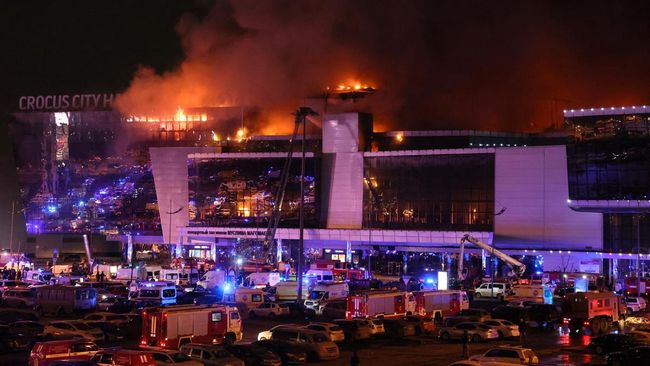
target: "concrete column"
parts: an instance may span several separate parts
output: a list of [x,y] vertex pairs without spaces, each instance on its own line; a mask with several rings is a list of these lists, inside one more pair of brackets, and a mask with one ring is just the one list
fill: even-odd
[[216,255],[217,247],[216,243],[212,243],[210,246],[210,251],[211,259],[216,262]]

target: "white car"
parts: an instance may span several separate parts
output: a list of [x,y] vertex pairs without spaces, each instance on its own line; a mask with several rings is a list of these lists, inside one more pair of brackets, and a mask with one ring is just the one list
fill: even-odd
[[372,319],[364,318],[355,318],[353,319],[362,322],[370,328],[370,332],[371,336],[380,336],[385,334],[385,329],[384,324],[382,319],[376,318]]
[[104,340],[104,334],[101,329],[94,328],[81,321],[53,321],[44,327],[43,334],[46,340],[59,339],[64,339],[78,337],[84,338],[95,342]]
[[157,366],[177,365],[182,366],[203,366],[203,363],[196,360],[194,360],[184,353],[178,351],[156,350],[149,351],[153,354],[153,358]]
[[117,325],[121,325],[127,323],[129,323],[129,319],[126,315],[107,312],[96,312],[86,315],[83,319],[83,321],[88,322],[104,322],[111,323]]
[[290,310],[287,304],[269,303],[263,303],[258,307],[250,310],[249,315],[252,318],[258,316],[269,317],[269,318],[286,316],[290,316]]
[[628,314],[646,310],[647,304],[646,300],[640,297],[628,297],[624,300],[626,301],[627,309]]
[[505,283],[498,283],[484,283],[475,289],[474,296],[475,299],[484,298],[497,298],[503,300],[508,292],[510,291],[510,285]]
[[341,342],[345,340],[344,332],[342,328],[336,324],[323,322],[313,322],[304,327],[304,328],[322,332],[328,335],[329,339],[333,342]]
[[475,355],[470,357],[470,360],[478,361],[483,363],[501,362],[515,364],[535,364],[539,363],[539,359],[532,349],[521,347],[504,346],[490,349],[482,355]]
[[499,338],[504,338],[519,337],[520,335],[519,326],[507,320],[497,319],[492,319],[481,322],[493,328],[497,330]]
[[259,341],[266,340],[270,340],[274,331],[281,328],[294,328],[301,327],[300,325],[296,324],[282,324],[274,327],[268,330],[260,332],[258,334],[257,340]]

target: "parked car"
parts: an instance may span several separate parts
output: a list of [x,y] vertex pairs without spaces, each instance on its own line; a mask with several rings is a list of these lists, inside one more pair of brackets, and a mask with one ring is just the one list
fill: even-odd
[[507,320],[514,323],[519,323],[521,319],[528,320],[529,318],[528,312],[529,310],[528,308],[524,308],[507,306],[497,306],[492,310],[491,314],[491,318]]
[[[112,306],[119,303],[129,301],[125,298],[119,297],[117,296],[113,296],[115,297],[108,297],[103,299],[97,298],[96,309],[96,310],[100,311],[109,312],[109,310],[110,310]],[[111,312],[116,312],[114,311],[110,311]]]
[[607,355],[607,366],[641,365],[645,364],[650,357],[650,346],[641,346],[635,347],[622,351],[618,352],[612,352]]
[[265,348],[250,344],[234,344],[232,345],[228,345],[224,348],[236,357],[244,361],[246,366],[281,366],[282,362],[279,356]]
[[330,301],[325,304],[322,310],[322,315],[327,318],[334,319],[345,318],[346,314],[347,306],[346,301]]
[[34,302],[35,290],[32,288],[14,288],[6,290],[2,293],[2,304],[7,307],[20,308],[30,308],[30,309],[34,307]]
[[2,325],[0,328],[0,352],[5,353],[19,351],[25,351],[31,348],[32,343],[32,337],[24,334],[13,332],[12,326]]
[[647,303],[645,299],[641,297],[626,297],[625,300],[627,313],[630,314],[642,311],[646,311]]
[[308,324],[308,325],[304,328],[322,332],[328,335],[329,339],[334,342],[341,342],[345,340],[345,335],[344,331],[338,324],[332,323],[319,322],[316,322]]
[[383,323],[385,331],[385,335],[391,338],[395,338],[411,336],[415,335],[415,326],[411,323],[396,319],[383,319]]
[[215,304],[220,301],[219,300],[216,295],[206,295],[208,294],[194,298],[193,303],[197,305],[210,305]]
[[120,314],[116,314],[108,312],[95,312],[85,316],[82,321],[99,321],[108,322],[116,324],[120,324],[129,323],[129,319],[126,315]]
[[127,333],[126,330],[128,323],[115,323],[104,321],[85,321],[85,323],[91,327],[96,328],[101,330],[104,336],[103,340],[107,342],[112,342],[117,341],[124,340]]
[[300,319],[305,319],[307,320],[312,319],[317,315],[313,309],[306,308],[303,304],[297,303],[290,303],[292,302],[284,304],[289,310],[291,318]]
[[414,315],[408,315],[403,318],[403,320],[414,325],[416,335],[427,334],[433,333],[435,330],[435,324],[433,318],[429,317],[425,317]]
[[468,309],[464,309],[459,312],[457,316],[462,317],[468,317],[476,319],[477,322],[481,322],[486,320],[491,319],[491,317],[490,313],[485,310],[481,309],[474,308],[470,308]]
[[175,365],[180,366],[201,366],[204,364],[196,360],[192,360],[189,356],[184,353],[178,351],[170,350],[150,350],[156,365],[159,366]]
[[370,332],[371,336],[381,336],[385,334],[385,329],[384,324],[382,319],[378,318],[355,318],[355,320],[365,323],[370,329]]
[[470,359],[484,363],[500,362],[518,364],[535,364],[539,363],[539,359],[532,349],[520,347],[505,346],[491,349],[485,352],[484,354],[471,356]]
[[474,290],[474,299],[487,298],[496,298],[503,301],[505,297],[510,291],[510,285],[505,283],[496,283],[484,283],[482,284]]
[[354,320],[338,319],[331,321],[340,327],[344,333],[344,337],[347,342],[352,342],[356,341],[370,338],[370,328],[367,324]]
[[43,342],[39,342],[35,344],[30,353],[29,366],[53,366],[56,362],[67,361],[89,361],[99,348],[95,343],[79,338],[78,339]]
[[245,366],[243,361],[235,357],[222,346],[195,344],[192,343],[181,346],[180,351],[181,352],[187,355],[192,359],[200,362],[208,366]]
[[532,304],[536,303],[535,301],[529,300],[511,300],[504,306],[523,308]]
[[277,317],[290,317],[290,310],[286,304],[278,303],[263,303],[258,307],[250,310],[248,315],[252,318],[253,317],[260,316],[272,318]]
[[129,313],[133,311],[138,309],[139,303],[124,298],[120,298],[115,300],[116,301],[104,308],[106,312],[122,314],[125,313]]
[[306,362],[307,358],[307,352],[304,347],[301,347],[288,341],[276,340],[266,340],[262,341],[257,341],[252,343],[258,346],[265,348],[281,357],[282,365],[297,364],[301,364]]
[[526,307],[527,311],[527,319],[531,326],[535,326],[541,328],[548,329],[552,329],[562,321],[562,317],[561,314],[555,306],[551,304],[532,304]]
[[646,345],[650,345],[650,332],[644,331],[629,331],[625,333],[625,334],[633,338],[635,342],[641,343]]
[[481,322],[497,330],[498,336],[501,339],[506,338],[519,337],[520,335],[519,326],[507,320],[497,319],[492,319]]
[[43,335],[45,340],[52,340],[57,339],[78,337],[87,339],[95,342],[104,340],[104,335],[100,328],[94,328],[83,322],[79,321],[52,321],[44,327]]
[[604,354],[612,352],[619,352],[633,347],[643,345],[636,341],[635,341],[633,337],[623,334],[608,334],[592,338],[587,348],[591,350],[598,354]]
[[444,327],[439,330],[439,336],[442,341],[460,340],[466,330],[472,342],[479,342],[487,340],[498,339],[498,332],[489,326],[478,322],[468,322],[466,323],[462,323],[452,327]]
[[263,331],[258,333],[257,341],[258,340],[267,340],[271,339],[272,335],[273,332],[281,328],[297,328],[301,327],[301,325],[295,324],[281,324],[269,329],[270,330]]
[[333,342],[329,340],[327,336],[321,332],[317,332],[312,330],[300,328],[287,328],[283,327],[273,331],[271,340],[279,340],[288,341],[294,344],[306,347],[308,359],[323,360],[337,359],[340,355],[338,346]]
[[9,328],[9,332],[12,334],[23,334],[32,337],[37,337],[42,336],[44,327],[41,323],[34,321],[17,321],[13,322]]
[[17,281],[13,280],[3,279],[4,280],[0,280],[0,294],[9,289],[12,289],[18,287],[26,287],[29,285],[26,283],[21,281]]
[[115,349],[104,349],[97,352],[91,359],[91,361],[96,363],[97,366],[156,366],[153,356],[150,351],[137,350]]
[[191,359],[188,355],[179,351],[169,350],[150,350],[156,365],[159,366],[175,365],[182,366],[201,366],[204,364],[196,360]]

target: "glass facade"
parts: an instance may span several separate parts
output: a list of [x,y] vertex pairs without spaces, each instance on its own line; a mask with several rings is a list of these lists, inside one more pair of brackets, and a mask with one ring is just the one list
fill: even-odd
[[[191,160],[189,164],[189,204],[190,226],[213,226],[266,227],[272,212],[272,206],[275,202],[281,175],[281,171],[285,158],[271,158],[267,159],[229,159]],[[300,194],[300,158],[294,158],[291,167],[291,174],[287,185],[279,227],[298,227]],[[318,159],[310,158],[306,160],[305,191],[305,227],[318,227],[317,180],[320,168]]]
[[[641,253],[648,253],[650,249],[650,218],[646,215],[624,214],[604,214],[603,222],[604,230],[604,250],[616,253],[637,253],[637,240]],[[637,220],[639,220],[639,225],[637,229]]]
[[455,155],[400,156],[365,158],[364,208],[363,227],[391,229],[453,230],[493,231],[494,213],[494,154],[460,154]]

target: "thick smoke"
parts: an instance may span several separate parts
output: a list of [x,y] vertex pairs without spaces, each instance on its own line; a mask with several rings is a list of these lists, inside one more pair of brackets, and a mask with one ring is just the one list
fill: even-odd
[[642,104],[648,101],[649,30],[647,22],[637,23],[626,21],[649,9],[643,2],[629,6],[608,2],[583,2],[591,11],[580,13],[580,2],[501,1],[497,2],[346,0],[312,1],[278,0],[214,1],[205,16],[184,15],[176,27],[187,57],[177,70],[159,75],[144,67],[135,76],[131,86],[118,101],[119,108],[130,115],[172,111],[179,107],[237,105],[249,107],[256,112],[248,116],[260,132],[286,133],[291,127],[290,112],[327,86],[359,82],[378,87],[378,92],[358,108],[374,112],[378,129],[491,129],[536,131],[561,123],[561,111],[563,107]]

